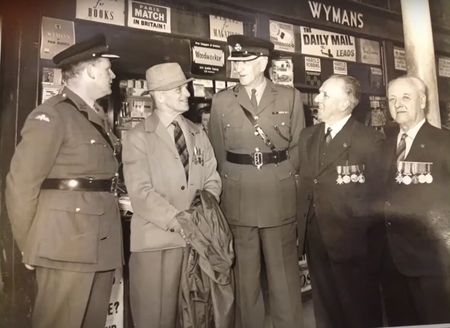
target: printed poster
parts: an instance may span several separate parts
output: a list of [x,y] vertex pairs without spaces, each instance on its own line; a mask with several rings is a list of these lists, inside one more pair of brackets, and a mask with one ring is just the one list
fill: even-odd
[[69,47],[75,43],[75,39],[74,22],[66,20],[53,18],[44,16],[42,19],[41,30],[41,42],[40,55],[41,59],[52,59],[55,55]]
[[382,88],[383,84],[383,75],[382,70],[378,67],[370,67],[370,84],[371,88],[375,89],[379,89]]
[[347,62],[337,61],[333,61],[333,73],[336,74],[343,75],[347,75],[348,73],[347,66]]
[[293,87],[294,85],[293,67],[293,63],[291,58],[282,58],[280,59],[272,59],[271,72],[271,80],[276,84],[291,86]]
[[285,23],[276,21],[270,20],[270,40],[274,45],[274,49],[276,50],[290,52],[295,52],[295,47],[294,28],[292,24]]
[[312,57],[305,56],[305,71],[319,72],[320,74],[321,70],[321,62],[320,58]]
[[207,75],[224,74],[225,70],[225,50],[221,45],[216,43],[199,41],[191,40],[192,57],[191,70],[191,74],[202,75]]
[[115,272],[113,284],[111,292],[110,300],[108,308],[106,321],[105,328],[123,328],[124,324],[124,283],[121,269],[116,269]]
[[109,24],[124,26],[125,18],[125,0],[76,0],[76,18]]
[[394,68],[397,70],[406,71],[407,69],[406,58],[406,54],[404,49],[399,47],[394,47],[393,51],[394,53]]
[[342,60],[356,62],[356,52],[355,37],[347,35],[302,26],[300,27],[301,35],[301,50],[302,54],[330,58],[337,60]]
[[361,38],[360,40],[359,38],[359,46],[360,62],[363,63],[371,65],[381,65],[381,59],[380,46],[379,42],[371,40]]
[[450,57],[439,57],[438,60],[438,75],[442,77],[450,77]]
[[219,16],[209,15],[210,29],[210,39],[215,40],[222,41],[226,42],[228,36],[238,34],[244,34],[243,23],[242,21],[235,20]]
[[133,0],[129,0],[128,13],[128,26],[135,28],[167,33],[171,33],[171,12],[169,7],[166,7],[152,4]]

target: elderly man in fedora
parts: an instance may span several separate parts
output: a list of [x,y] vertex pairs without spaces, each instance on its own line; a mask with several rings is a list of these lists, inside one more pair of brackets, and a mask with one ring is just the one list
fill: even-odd
[[183,238],[183,232],[176,217],[190,208],[198,190],[207,190],[218,199],[221,191],[221,181],[216,169],[216,161],[212,147],[205,132],[199,127],[182,116],[188,109],[189,92],[186,84],[193,79],[187,79],[178,63],[164,63],[153,66],[145,72],[149,91],[154,101],[155,111],[144,121],[128,132],[123,144],[124,177],[134,212],[131,223],[131,255],[129,264],[130,276],[130,294],[131,306],[135,327],[146,327],[171,328],[176,326],[178,296],[183,248],[186,244]]

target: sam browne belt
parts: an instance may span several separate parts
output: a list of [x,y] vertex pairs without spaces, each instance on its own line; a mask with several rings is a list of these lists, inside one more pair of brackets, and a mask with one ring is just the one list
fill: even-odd
[[116,193],[117,187],[117,178],[116,176],[110,179],[99,179],[87,178],[67,179],[63,179],[51,178],[45,179],[41,185],[41,189],[47,189],[64,190],[77,191],[100,192],[109,192]]
[[230,163],[249,165],[254,165],[259,169],[262,165],[274,163],[277,164],[284,161],[288,159],[288,152],[285,148],[284,150],[275,150],[271,152],[264,152],[256,151],[251,154],[243,154],[226,151],[226,157],[227,161],[232,162]]

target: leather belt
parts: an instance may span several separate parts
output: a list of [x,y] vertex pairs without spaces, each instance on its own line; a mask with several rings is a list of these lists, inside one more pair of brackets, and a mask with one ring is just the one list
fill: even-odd
[[116,193],[117,189],[117,177],[114,177],[110,179],[76,178],[78,179],[63,179],[51,178],[45,179],[41,185],[41,189],[47,189],[64,190],[77,191],[100,192],[109,192]]
[[258,151],[258,150],[251,154],[245,154],[235,153],[227,151],[226,156],[227,161],[232,162],[230,163],[249,165],[254,165],[259,169],[262,165],[274,163],[276,164],[281,162],[287,160],[288,156],[288,149],[283,150],[276,150],[272,152],[262,152]]

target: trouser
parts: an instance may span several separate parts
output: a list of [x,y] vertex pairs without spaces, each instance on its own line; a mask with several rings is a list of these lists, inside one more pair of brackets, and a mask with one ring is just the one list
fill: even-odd
[[[280,226],[265,228],[238,226],[231,226],[234,239],[236,261],[234,270],[236,281],[236,326],[243,328],[264,328],[265,312],[262,285],[267,287],[267,303],[270,309],[270,317],[274,328],[280,328],[303,327],[300,279],[296,242],[296,222]],[[261,270],[265,270],[266,283],[261,283]]]
[[134,324],[136,328],[176,328],[178,299],[183,253],[183,248],[143,252],[132,252],[129,263],[130,291],[130,298],[131,310]]
[[382,278],[382,287],[387,318],[389,326],[417,325],[446,323],[450,323],[450,279],[446,276],[424,276],[410,277],[401,273],[396,266],[389,251],[386,251],[384,258]]
[[37,294],[33,310],[32,323],[33,328],[53,328],[57,327],[72,328],[95,328],[104,327],[105,325],[114,275],[114,270],[102,272],[74,272],[49,268],[37,267],[36,270],[37,290]]
[[308,267],[311,279],[315,318],[317,328],[359,328],[378,327],[382,325],[381,294],[380,296],[378,271],[372,270],[373,266],[370,262],[373,258],[360,258],[343,262],[337,262],[330,259],[322,238],[316,217],[312,216],[308,220],[306,236],[306,246]]

